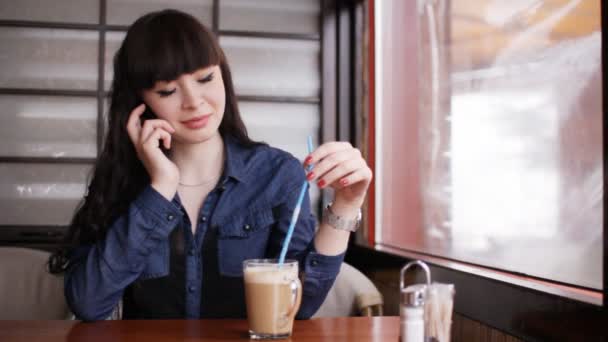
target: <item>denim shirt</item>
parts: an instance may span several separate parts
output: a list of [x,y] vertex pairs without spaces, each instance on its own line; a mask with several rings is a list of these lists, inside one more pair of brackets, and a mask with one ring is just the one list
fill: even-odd
[[[65,276],[65,293],[68,304],[78,319],[90,321],[106,319],[121,300],[125,300],[125,310],[131,313],[124,318],[164,318],[163,313],[136,312],[147,306],[153,311],[155,298],[178,298],[183,303],[182,318],[224,318],[245,317],[242,264],[245,259],[278,258],[296,203],[300,188],[305,180],[305,172],[300,162],[289,153],[264,145],[246,148],[227,137],[225,141],[226,160],[223,174],[215,189],[207,196],[199,213],[196,233],[192,234],[190,222],[177,195],[171,202],[167,200],[150,186],[146,187],[130,205],[127,212],[116,220],[109,228],[105,239],[94,244],[77,248],[70,254],[70,264]],[[287,258],[298,260],[303,284],[302,304],[296,318],[303,319],[311,317],[321,305],[333,283],[345,255],[328,256],[319,254],[314,247],[316,219],[311,212],[309,197],[307,193],[288,249]],[[131,294],[148,285],[148,294],[143,301]],[[178,229],[183,236],[181,243],[170,242]],[[177,282],[169,279],[180,269],[182,278]],[[183,253],[175,253],[180,247]],[[230,311],[221,310],[229,306]]]

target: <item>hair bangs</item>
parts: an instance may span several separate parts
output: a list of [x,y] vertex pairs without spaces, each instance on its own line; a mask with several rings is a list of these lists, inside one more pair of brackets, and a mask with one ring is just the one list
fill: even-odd
[[152,88],[157,81],[169,81],[177,79],[180,75],[193,72],[199,69],[214,65],[219,65],[221,61],[221,51],[211,33],[194,18],[188,15],[184,19],[184,14],[170,10],[153,13],[138,26],[136,22],[133,26],[134,31],[129,38],[139,41],[127,45],[132,50],[128,52],[128,79],[132,80],[131,85],[136,91]]

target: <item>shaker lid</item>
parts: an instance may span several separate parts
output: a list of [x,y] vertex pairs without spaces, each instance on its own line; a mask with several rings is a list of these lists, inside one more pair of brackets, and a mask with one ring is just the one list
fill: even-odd
[[423,284],[415,284],[417,285],[412,285],[405,288],[401,290],[401,303],[409,306],[413,306],[418,307],[424,305],[425,300],[426,296],[427,285]]

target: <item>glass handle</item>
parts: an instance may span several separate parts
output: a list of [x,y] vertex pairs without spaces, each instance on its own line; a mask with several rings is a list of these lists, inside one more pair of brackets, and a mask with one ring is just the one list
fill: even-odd
[[302,285],[298,277],[296,279],[292,281],[290,285],[292,293],[292,300],[293,304],[291,308],[287,313],[287,317],[295,316],[296,313],[299,308],[301,302],[302,292]]

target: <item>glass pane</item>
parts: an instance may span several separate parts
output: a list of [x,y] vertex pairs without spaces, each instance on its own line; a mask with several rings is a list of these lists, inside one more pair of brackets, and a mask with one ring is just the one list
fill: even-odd
[[238,94],[243,95],[296,96],[318,97],[320,93],[320,42],[308,41],[256,38],[221,37],[220,42],[227,55],[232,71],[235,87]]
[[[602,218],[603,198],[601,46],[600,1],[558,1],[514,2],[478,0],[451,2],[451,13],[429,5],[422,16],[421,57],[421,139],[428,169],[421,172],[425,177],[425,251],[457,259],[595,289],[602,289]],[[451,23],[448,30],[442,29],[442,23]],[[449,38],[441,37],[442,32],[449,32]]]
[[[271,146],[290,152],[302,162],[308,153],[307,148],[307,136],[312,136],[314,147],[318,146],[319,142],[320,122],[320,107],[315,104],[296,104],[249,102],[239,102],[239,109],[250,136],[253,140],[266,142]],[[310,186],[310,193],[314,213],[320,200],[320,192],[317,186]]]
[[0,8],[0,19],[9,20],[19,20],[73,23],[99,23],[99,0],[53,0],[52,4],[47,0],[20,0],[18,1],[5,1]]
[[12,28],[6,27],[0,29],[0,57],[3,61],[0,65],[0,87],[19,88],[71,89],[97,89],[98,32],[71,30],[19,28]]
[[240,111],[249,133],[252,139],[266,142],[275,147],[280,148],[291,153],[297,158],[303,160],[307,153],[307,137],[311,135],[315,143],[319,141],[320,119],[319,106],[314,104],[295,104],[273,103],[251,102],[239,102]]
[[212,25],[212,6],[213,0],[176,0],[172,1],[146,0],[107,0],[107,23],[113,25],[130,25],[139,17],[149,12],[161,10],[168,8],[176,9],[190,14],[197,18],[210,29]]
[[2,164],[0,168],[0,209],[2,213],[2,224],[7,225],[68,225],[74,213],[76,207],[83,197],[86,188],[85,184],[91,165],[61,165],[39,164]]
[[320,19],[320,1],[316,0],[309,0],[305,1],[297,0],[222,0],[220,3],[220,15],[219,26],[221,30],[232,30],[289,33],[294,33],[315,34],[319,33]]
[[0,156],[22,156],[29,157],[33,156],[54,157],[96,157],[97,100],[93,98],[80,98],[37,96],[22,96],[0,95]]
[[105,89],[109,90],[111,86],[113,78],[113,63],[114,57],[126,35],[126,32],[107,32],[106,35],[105,49],[104,84]]

